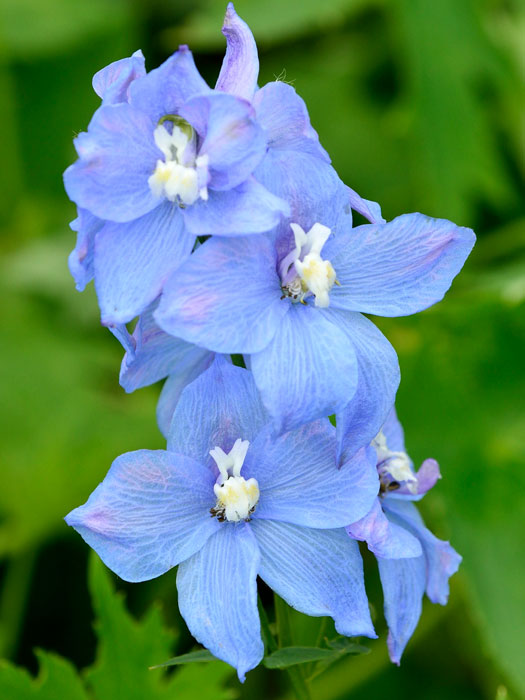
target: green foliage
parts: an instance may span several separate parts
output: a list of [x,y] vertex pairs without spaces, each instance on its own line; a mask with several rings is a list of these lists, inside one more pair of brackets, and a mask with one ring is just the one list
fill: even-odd
[[347,654],[355,654],[368,653],[370,649],[350,642],[346,644],[330,649],[319,647],[288,647],[277,650],[264,659],[264,664],[267,668],[276,669],[282,669],[299,664],[321,661],[325,663],[335,661]]
[[54,654],[50,654],[40,650],[36,652],[40,668],[38,678],[32,679],[28,672],[5,661],[0,661],[0,691],[2,700],[31,700],[35,698],[42,700],[57,700],[61,698],[69,700],[88,700],[84,686],[75,669],[70,662]]

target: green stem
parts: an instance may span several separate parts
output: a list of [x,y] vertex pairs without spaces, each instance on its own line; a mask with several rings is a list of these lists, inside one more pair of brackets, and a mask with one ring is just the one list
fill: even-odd
[[[278,632],[278,642],[279,648],[293,646],[293,634],[290,622],[289,607],[277,594],[274,594],[274,602],[277,628]],[[310,689],[301,669],[297,667],[291,667],[287,669],[288,675],[295,694],[298,700],[311,700],[311,696]]]
[[35,554],[33,549],[13,556],[8,562],[0,597],[0,618],[1,622],[0,633],[0,657],[12,657],[16,652],[26,607],[26,601],[35,562]]

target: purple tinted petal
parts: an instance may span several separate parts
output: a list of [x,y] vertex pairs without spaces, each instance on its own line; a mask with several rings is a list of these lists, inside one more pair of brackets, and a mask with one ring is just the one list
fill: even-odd
[[357,379],[357,362],[353,346],[344,333],[321,310],[309,305],[292,304],[286,299],[280,303],[289,306],[289,310],[282,320],[275,336],[265,349],[251,356],[251,368],[263,401],[279,432],[284,432],[316,419],[340,411],[352,397],[356,389]]
[[273,247],[267,239],[259,236],[229,239],[213,238],[198,248],[184,266],[178,269],[166,286],[155,317],[160,326],[169,333],[217,352],[234,353],[254,352],[266,347],[274,335],[288,309],[288,305],[281,300],[280,280],[276,272]]
[[368,444],[378,433],[394,401],[400,378],[399,364],[395,351],[388,341],[372,322],[360,314],[328,310],[334,322],[338,320],[340,329],[345,331],[355,350],[358,366],[358,380],[356,392],[347,404],[336,416],[339,460],[343,460],[349,457],[363,445]]
[[242,98],[251,101],[257,86],[257,81],[259,69],[259,63],[256,43],[250,28],[236,13],[233,4],[229,3],[227,7],[222,30],[227,42],[227,49],[216,85],[216,89]]
[[202,465],[187,457],[163,451],[140,450],[122,455],[115,460],[104,480],[91,495],[86,503],[69,513],[66,520],[98,554],[107,566],[125,580],[133,582],[148,580],[158,576],[198,551],[220,526],[216,519],[210,517],[209,510],[214,504],[213,475]]
[[329,240],[323,250],[323,257],[331,261],[341,285],[331,291],[331,303],[337,308],[386,316],[408,315],[427,308],[441,299],[462,267],[474,244],[475,237],[472,231],[441,219],[433,219],[416,213],[403,215],[383,225],[364,225],[344,232]]
[[253,104],[256,110],[258,121],[267,133],[269,148],[290,151],[302,151],[322,159],[329,163],[330,159],[324,148],[320,145],[318,135],[311,126],[306,105],[291,85],[279,81],[266,84],[263,88],[257,91],[253,100]]
[[209,368],[183,390],[175,410],[169,432],[168,449],[190,456],[201,462],[212,465],[215,471],[215,464],[208,452],[218,446],[228,453],[237,438],[252,441],[268,421],[268,417],[261,402],[251,373],[246,370],[232,365],[222,356],[217,355]]
[[[373,507],[364,518],[346,527],[347,533],[353,538],[367,543],[368,547],[377,557],[399,559],[397,558],[418,557],[422,555],[422,548],[417,538],[412,535],[404,528],[389,521],[383,511],[381,499],[376,498]],[[376,473],[376,487],[378,482]]]
[[196,238],[184,230],[183,220],[177,206],[169,202],[165,202],[151,213],[125,225],[107,221],[97,235],[95,247],[95,285],[101,311],[102,322],[106,325],[125,323],[140,314],[160,293],[165,281],[173,270],[190,255]]
[[437,483],[441,476],[439,465],[436,460],[429,458],[423,462],[416,474],[417,482],[417,487],[416,494],[405,485],[398,489],[395,493],[396,498],[400,496],[407,497],[407,500],[418,500]]
[[257,479],[260,491],[260,498],[253,517],[288,522],[303,526],[323,529],[341,527],[367,513],[377,495],[378,487],[375,453],[371,448],[361,451],[340,469],[336,469],[336,453],[335,430],[326,418],[276,438],[270,426],[263,430],[249,448],[242,473],[245,479],[252,477]]
[[226,191],[218,191],[208,190],[208,200],[200,199],[191,206],[186,208],[183,212],[188,230],[197,235],[234,236],[242,236],[248,234],[267,232],[273,228],[281,221],[282,217],[289,214],[288,204],[282,199],[274,195],[267,189],[251,177],[236,188]]
[[162,116],[169,115],[177,115],[186,101],[196,95],[208,93],[212,91],[200,75],[195,65],[192,55],[187,46],[180,46],[179,50],[158,67],[132,83],[129,89],[129,102],[151,118],[155,125]]
[[385,224],[386,222],[381,213],[381,209],[379,204],[373,201],[363,199],[359,194],[350,188],[347,188],[349,195],[351,207],[363,216],[369,221],[374,224]]
[[130,221],[146,214],[158,205],[158,199],[153,196],[148,183],[149,176],[153,173],[160,151],[156,148],[153,137],[154,124],[149,117],[125,103],[100,107],[95,113],[86,132],[81,133],[75,140],[75,146],[79,156],[78,160],[64,172],[65,188],[71,200],[100,218],[121,222]]
[[286,523],[260,519],[251,521],[250,526],[255,533],[261,554],[259,574],[264,581],[293,608],[312,616],[331,616],[339,633],[348,636],[359,636],[376,637],[370,617],[363,576],[363,566],[357,543],[351,540],[342,529],[316,530]]
[[443,605],[447,604],[449,593],[449,579],[458,569],[462,558],[451,546],[448,542],[440,540],[436,537],[426,528],[416,507],[409,502],[387,498],[384,503],[389,515],[419,538],[422,545],[426,564],[426,592],[431,602]]
[[149,307],[140,317],[134,330],[130,347],[123,358],[120,375],[120,382],[126,391],[130,392],[153,383],[171,374],[177,378],[180,393],[184,387],[200,374],[211,362],[214,354],[204,349],[167,334],[158,327],[153,318],[153,308]]
[[71,222],[70,226],[72,230],[77,231],[77,242],[75,248],[70,254],[68,260],[69,269],[75,281],[77,291],[83,291],[85,287],[94,277],[94,256],[95,236],[102,226],[103,222],[95,217],[86,210],[78,208],[78,218]]
[[145,60],[141,50],[139,50],[133,53],[131,57],[118,60],[110,64],[96,73],[93,78],[93,88],[104,104],[112,104],[128,101],[128,90],[131,83],[136,79],[141,77],[146,74],[145,67]]
[[388,643],[389,654],[392,661],[399,665],[401,656],[418,623],[421,614],[422,604],[422,598],[425,588],[425,560],[422,556],[414,558],[394,559],[378,558],[379,571],[384,595],[384,603],[385,617],[389,628]]
[[264,648],[260,633],[260,624],[257,606],[257,589],[256,580],[260,558],[258,547],[249,525],[245,523],[233,524],[228,522],[196,555],[180,564],[177,575],[178,599],[180,611],[193,637],[211,651],[213,655],[235,667],[240,681],[244,681],[246,672],[255,667],[263,658]]

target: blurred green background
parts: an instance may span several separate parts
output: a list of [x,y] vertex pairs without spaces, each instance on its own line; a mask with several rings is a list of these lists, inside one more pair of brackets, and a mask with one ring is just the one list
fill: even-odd
[[[415,317],[377,321],[399,352],[403,377],[397,405],[413,460],[438,458],[444,478],[421,505],[427,522],[440,537],[451,540],[464,559],[446,608],[425,603],[422,619],[399,668],[388,663],[380,588],[373,558],[366,557],[369,593],[381,639],[370,643],[370,655],[341,659],[313,682],[313,697],[320,700],[404,698],[504,700],[525,697],[525,210],[523,202],[524,148],[525,5],[517,0],[238,0],[235,7],[254,31],[260,50],[262,84],[277,77],[293,84],[308,104],[312,121],[343,180],[367,198],[380,201],[387,219],[411,210],[446,218],[477,230],[478,245],[443,303]],[[241,688],[225,664],[192,665],[170,674],[146,668],[193,647],[177,612],[174,572],[152,582],[129,587],[111,577],[93,560],[87,585],[88,548],[62,521],[64,514],[84,501],[117,455],[136,448],[164,446],[154,421],[158,386],[126,396],[118,385],[119,345],[99,324],[94,289],[77,294],[65,262],[76,237],[67,226],[76,213],[63,192],[61,173],[74,158],[72,137],[85,128],[98,101],[89,84],[97,69],[142,47],[151,69],[184,42],[192,47],[201,72],[213,86],[226,44],[220,32],[224,0],[0,0],[0,292],[2,339],[0,346],[1,436],[0,521],[0,657],[0,699],[121,700],[291,697],[285,674],[258,668]],[[315,629],[298,617],[294,628],[295,642],[308,644]],[[126,607],[114,591],[115,586],[126,593]]]

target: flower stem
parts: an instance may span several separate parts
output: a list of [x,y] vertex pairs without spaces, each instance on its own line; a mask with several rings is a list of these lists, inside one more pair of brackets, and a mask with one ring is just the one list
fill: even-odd
[[[274,601],[279,648],[293,646],[293,635],[290,620],[290,607],[276,594],[274,594]],[[291,667],[286,669],[297,700],[311,700],[311,695],[309,686],[303,674],[302,670],[298,667]]]

